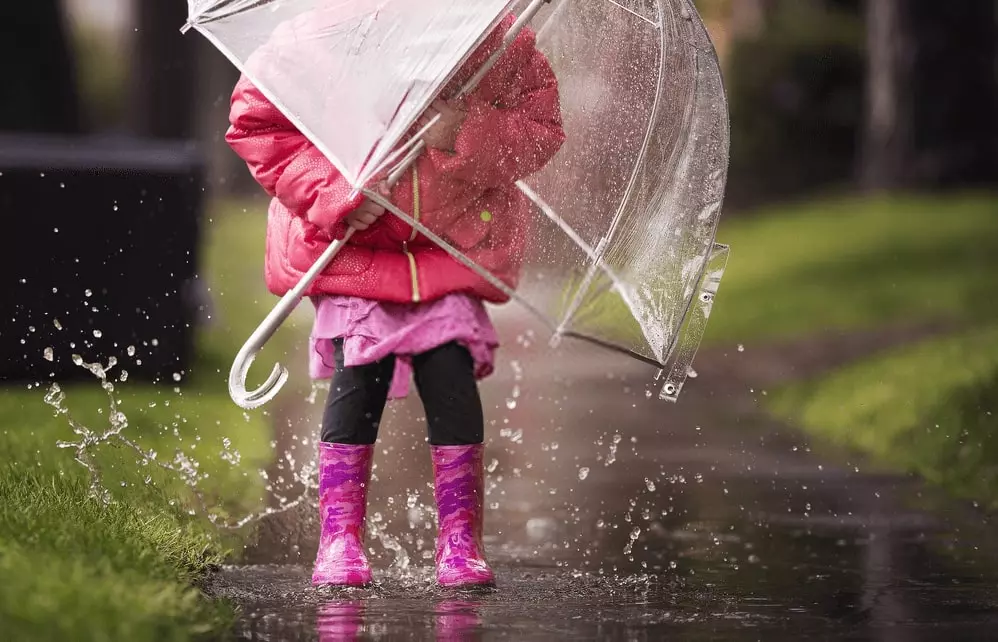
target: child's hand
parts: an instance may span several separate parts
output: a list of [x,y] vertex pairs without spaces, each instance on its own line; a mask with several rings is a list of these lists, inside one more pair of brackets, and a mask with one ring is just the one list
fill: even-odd
[[363,231],[367,229],[377,221],[385,212],[385,208],[369,199],[365,199],[360,206],[348,215],[345,220],[348,226],[357,231]]
[[422,138],[427,145],[434,148],[444,150],[453,150],[455,145],[458,132],[467,117],[467,113],[462,104],[458,102],[439,100],[432,102],[431,107],[417,121],[418,128],[424,128],[437,114],[441,114],[439,120],[428,130],[424,134]]

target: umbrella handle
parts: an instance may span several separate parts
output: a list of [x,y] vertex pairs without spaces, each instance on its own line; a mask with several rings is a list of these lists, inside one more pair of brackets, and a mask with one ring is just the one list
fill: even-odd
[[[351,227],[344,237],[332,243],[290,292],[286,293],[237,353],[230,370],[229,385],[230,396],[237,405],[245,409],[255,409],[271,401],[286,383],[289,375],[287,368],[277,362],[266,381],[257,389],[248,392],[246,385],[249,369],[260,350],[298,306],[306,290],[344,247],[355,231]],[[502,45],[460,89],[458,97],[465,96],[472,92],[510,46],[520,32],[544,4],[548,4],[552,0],[533,0],[505,35]],[[402,164],[389,174],[387,183],[392,186],[419,156],[425,147],[425,142],[419,141]]]
[[288,369],[279,363],[275,365],[269,377],[260,387],[252,391],[248,391],[246,385],[249,369],[258,353],[286,319],[292,314],[303,297],[306,290],[344,247],[352,236],[355,230],[350,227],[344,237],[331,243],[319,258],[297,284],[284,296],[252,334],[239,351],[231,366],[228,383],[230,396],[237,405],[245,409],[254,409],[267,403],[275,397],[288,379]]

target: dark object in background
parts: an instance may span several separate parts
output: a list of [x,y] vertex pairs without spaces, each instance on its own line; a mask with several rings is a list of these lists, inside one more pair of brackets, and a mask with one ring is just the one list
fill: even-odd
[[726,204],[740,209],[851,185],[857,177],[856,165],[862,135],[865,64],[863,21],[859,5],[854,3],[789,0],[775,0],[766,4],[765,23],[761,30],[734,41],[727,76],[731,113],[732,153]]
[[[116,357],[131,378],[172,381],[174,373],[184,373],[193,354],[194,327],[198,309],[197,269],[199,222],[203,199],[204,169],[200,155],[187,144],[138,141],[97,141],[29,136],[0,136],[0,218],[4,223],[0,254],[0,380],[41,381],[92,376],[72,363],[73,353],[90,362]],[[46,359],[46,348],[52,348],[51,361]]]
[[0,74],[5,86],[0,101],[0,129],[19,132],[54,132],[64,134],[79,133],[82,124],[80,102],[76,84],[76,70],[60,0],[32,0],[28,2],[0,2],[0,24],[4,25],[3,36],[0,40]]
[[179,30],[187,19],[187,4],[179,1],[139,0],[134,5],[136,31],[142,36],[134,40],[131,58],[131,76],[129,84],[127,117],[131,132],[138,136],[166,139],[188,139],[197,135],[196,112],[199,97],[205,89],[198,84],[202,77],[199,68],[198,53],[210,45],[196,33],[182,35]]
[[998,12],[995,1],[939,2],[935,0],[872,0],[867,3],[868,99],[863,170],[865,186],[872,189],[942,189],[998,185]]

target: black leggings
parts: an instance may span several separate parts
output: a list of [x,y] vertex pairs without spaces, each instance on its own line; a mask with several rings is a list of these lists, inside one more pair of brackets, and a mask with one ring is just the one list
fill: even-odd
[[[484,440],[484,422],[482,405],[475,376],[473,359],[465,347],[453,342],[412,358],[415,381],[426,412],[430,444],[443,446],[481,444]],[[370,365],[344,367],[342,340],[334,340],[335,371],[322,422],[321,440],[326,443],[370,445],[376,441],[395,367],[394,356]]]

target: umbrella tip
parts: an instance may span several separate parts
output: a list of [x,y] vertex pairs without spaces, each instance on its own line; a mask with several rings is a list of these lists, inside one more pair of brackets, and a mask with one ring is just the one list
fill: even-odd
[[186,34],[193,26],[193,25],[189,19],[180,29],[180,33],[182,34]]

